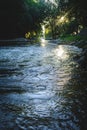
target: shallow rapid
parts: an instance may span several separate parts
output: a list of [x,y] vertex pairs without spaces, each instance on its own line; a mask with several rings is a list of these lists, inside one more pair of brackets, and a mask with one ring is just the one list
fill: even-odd
[[80,67],[78,63],[73,59],[77,55],[81,55],[82,50],[74,46],[64,45],[59,45],[43,41],[43,42],[39,44],[20,46],[8,46],[0,47],[0,130],[87,130],[87,80],[87,71]]

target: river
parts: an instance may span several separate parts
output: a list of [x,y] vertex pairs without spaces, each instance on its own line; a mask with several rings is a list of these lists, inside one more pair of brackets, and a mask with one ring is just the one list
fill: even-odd
[[78,64],[74,59],[74,57],[82,54],[82,50],[74,46],[64,45],[60,45],[46,41],[44,41],[39,44],[28,45],[16,46],[8,46],[0,47],[0,130],[87,130],[87,71]]

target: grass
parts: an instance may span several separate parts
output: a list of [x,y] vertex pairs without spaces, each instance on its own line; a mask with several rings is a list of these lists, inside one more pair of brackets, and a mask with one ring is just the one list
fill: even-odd
[[86,36],[74,35],[64,35],[60,37],[60,38],[66,42],[71,42],[78,41],[82,40],[87,41],[87,37]]

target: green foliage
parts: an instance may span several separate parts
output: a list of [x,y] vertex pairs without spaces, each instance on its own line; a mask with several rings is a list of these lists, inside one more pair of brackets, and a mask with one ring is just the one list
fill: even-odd
[[82,1],[83,0],[68,0],[66,3],[62,0],[60,0],[60,7],[61,11],[62,11],[68,12],[68,15],[70,19],[73,17],[77,20],[78,24],[82,24],[85,28],[87,25],[87,5],[86,7],[87,3],[86,5],[87,1],[86,0]]
[[87,37],[78,35],[72,35],[68,34],[67,36],[66,34],[61,36],[60,37],[60,38],[67,42],[79,41],[82,40],[87,41]]
[[[44,20],[48,22],[51,31],[46,35],[50,36],[52,33],[52,37],[56,39],[56,35],[67,34],[71,34],[75,31],[76,32],[78,32],[78,28],[80,24],[81,25],[86,28],[87,24],[87,13],[86,4],[86,0],[84,0],[84,2],[81,0],[66,0],[66,3],[65,0],[55,0],[56,4],[52,3],[52,1],[47,1],[49,2],[45,3],[45,0],[7,0],[1,0],[0,3],[0,39],[22,37],[24,37],[26,33],[30,32],[30,33],[33,38],[33,33],[34,31],[37,37],[40,32],[41,28],[41,24],[42,24]],[[59,24],[56,21],[59,19],[56,17],[60,17],[63,16],[63,14],[66,19],[67,17],[69,21],[67,24],[64,20],[63,22]],[[71,19],[75,18],[74,19],[74,20]]]
[[67,24],[67,27],[65,33],[68,34],[72,34],[74,32],[78,33],[78,22],[75,20],[71,21]]
[[41,23],[46,16],[46,12],[44,11],[45,7],[45,4],[41,2],[42,3],[36,2],[33,0],[7,0],[9,1],[3,0],[3,1],[1,0],[0,3],[0,38],[5,39],[9,38],[24,37],[25,35],[25,33],[30,32],[32,33],[34,30],[36,33],[40,31],[41,27]]

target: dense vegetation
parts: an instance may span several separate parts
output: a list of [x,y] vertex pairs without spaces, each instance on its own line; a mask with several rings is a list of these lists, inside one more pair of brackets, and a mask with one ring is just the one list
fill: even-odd
[[20,37],[24,37],[25,33],[29,31],[30,32],[36,31],[35,32],[39,31],[40,27],[40,23],[41,23],[45,15],[46,15],[44,11],[44,5],[45,7],[44,3],[40,3],[42,4],[32,1],[34,0],[6,0],[8,1],[5,0],[1,1],[0,2],[0,38],[7,38]]
[[20,37],[24,37],[26,36],[28,38],[38,36],[38,33],[40,36],[41,29],[41,25],[44,24],[45,26],[45,33],[46,37],[50,37],[51,36],[54,38],[58,37],[58,36],[66,34],[70,34],[79,33],[79,31],[83,28],[87,27],[87,17],[86,0],[83,1],[81,0],[42,0],[1,0],[0,3],[0,39],[7,39]]

